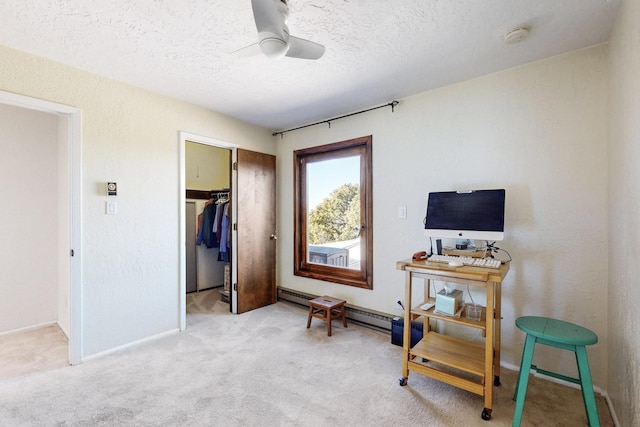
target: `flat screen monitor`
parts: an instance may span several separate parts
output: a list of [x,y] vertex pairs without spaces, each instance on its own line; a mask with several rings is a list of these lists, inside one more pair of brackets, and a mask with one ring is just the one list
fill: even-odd
[[429,193],[425,224],[425,236],[444,238],[489,240],[494,241],[503,240],[504,234],[505,190],[501,189],[488,190],[436,192]]

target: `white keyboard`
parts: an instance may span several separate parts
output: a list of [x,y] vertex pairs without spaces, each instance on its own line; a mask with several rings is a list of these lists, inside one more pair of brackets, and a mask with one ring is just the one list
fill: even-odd
[[432,262],[444,263],[448,263],[452,261],[461,263],[464,265],[489,268],[500,268],[501,262],[493,258],[475,258],[471,257],[461,256],[439,255],[435,254],[429,257],[428,260]]

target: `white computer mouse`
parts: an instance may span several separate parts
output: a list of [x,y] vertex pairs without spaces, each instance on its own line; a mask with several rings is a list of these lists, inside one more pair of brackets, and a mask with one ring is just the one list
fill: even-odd
[[463,266],[463,264],[462,262],[453,260],[448,263],[449,266],[455,267],[459,267]]

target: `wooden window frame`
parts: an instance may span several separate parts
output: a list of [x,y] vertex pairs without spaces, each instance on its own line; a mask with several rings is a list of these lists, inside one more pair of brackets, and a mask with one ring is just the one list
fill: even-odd
[[[367,289],[373,289],[373,212],[372,189],[372,135],[314,147],[294,150],[294,275]],[[355,155],[360,155],[360,189],[361,227],[360,240],[362,257],[359,270],[343,268],[322,264],[308,263],[307,220],[307,180],[306,165],[311,162],[335,159]]]

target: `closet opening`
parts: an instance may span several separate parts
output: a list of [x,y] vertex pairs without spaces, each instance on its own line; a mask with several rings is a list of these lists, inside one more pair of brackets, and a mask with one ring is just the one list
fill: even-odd
[[231,153],[228,149],[187,141],[185,149],[186,161],[186,200],[185,204],[186,228],[186,294],[207,291],[219,291],[218,297],[225,303],[230,304],[230,282],[232,242],[231,237]]
[[[191,304],[194,295],[210,291],[211,287],[223,297],[225,280],[224,269],[216,275],[216,282],[195,285],[196,292],[187,293],[187,250],[193,250],[192,244],[187,245],[188,233],[197,240],[199,231],[197,217],[199,210],[195,208],[198,203],[215,202],[216,196],[224,198],[228,190],[230,201],[228,208],[230,224],[232,224],[230,251],[228,255],[229,275],[229,293],[228,312],[239,314],[272,304],[276,302],[276,189],[275,156],[243,149],[234,144],[201,136],[180,132],[180,208],[179,212],[180,254],[179,314],[180,330],[185,330],[187,321],[187,295]],[[221,178],[201,184],[207,173],[214,173],[214,168]],[[202,199],[193,198],[187,199],[187,190],[205,192]],[[204,261],[196,259],[195,268],[191,265],[196,276],[198,268]],[[215,257],[215,266],[220,262],[214,251],[206,254]],[[187,215],[193,221],[187,228]],[[206,249],[195,248],[196,255]],[[217,300],[215,313],[220,312]],[[212,262],[206,262],[207,267],[212,267]],[[187,207],[187,201],[194,203]],[[228,263],[225,258],[223,265]],[[204,289],[199,293],[198,288]],[[218,151],[211,151],[212,147]]]
[[182,181],[180,186],[181,198],[181,244],[180,323],[180,330],[186,329],[187,313],[209,314],[233,312],[233,297],[231,288],[234,272],[234,238],[231,232],[234,212],[232,166],[235,148],[230,144],[208,138],[190,134],[181,133]]

